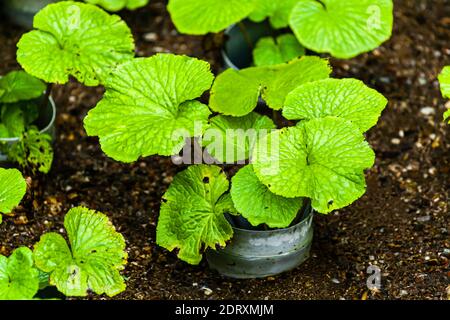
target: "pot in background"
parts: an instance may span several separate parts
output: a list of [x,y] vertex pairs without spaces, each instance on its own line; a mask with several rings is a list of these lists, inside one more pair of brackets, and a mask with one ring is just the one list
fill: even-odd
[[49,4],[54,3],[61,0],[3,0],[4,11],[10,20],[10,21],[19,26],[29,29],[33,28],[33,19],[35,14],[43,8]]
[[304,213],[302,220],[297,224],[289,228],[264,231],[250,230],[233,227],[234,234],[230,244],[223,249],[215,250],[209,249],[206,253],[206,257],[210,267],[216,270],[223,275],[228,277],[241,279],[262,278],[279,274],[293,269],[297,267],[309,258],[310,251],[313,235],[313,211],[309,207]]
[[[40,134],[48,134],[54,138],[55,136],[55,127],[56,111],[56,107],[52,97],[48,97],[48,102],[45,108],[39,108],[39,114],[38,118],[34,123],[40,130]],[[9,146],[16,144],[20,141],[20,137],[16,137],[12,138],[0,138],[0,144],[5,144]],[[8,162],[8,157],[0,151],[0,162]],[[42,99],[36,99],[36,103],[39,104]]]
[[224,44],[224,48],[222,50],[222,55],[224,62],[225,68],[232,68],[238,70],[252,66],[253,58],[253,52],[244,34],[243,29],[246,30],[254,48],[260,38],[268,36],[273,36],[274,31],[271,28],[268,22],[260,23],[255,23],[248,20],[241,21],[243,28],[238,24],[230,26],[225,32],[227,39]]

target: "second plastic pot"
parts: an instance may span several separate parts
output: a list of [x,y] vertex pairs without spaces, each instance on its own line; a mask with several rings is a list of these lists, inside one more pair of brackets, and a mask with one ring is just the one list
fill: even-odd
[[[273,35],[273,31],[268,23],[256,23],[246,20],[238,24],[233,25],[226,30],[225,33],[227,39],[222,50],[222,55],[224,62],[225,68],[241,69],[246,68],[251,66],[253,61],[253,56],[252,47],[254,47],[260,38]],[[252,48],[249,43],[249,42],[251,42]]]
[[231,243],[223,249],[215,250],[207,250],[206,257],[210,267],[227,277],[244,279],[251,278],[260,278],[279,274],[286,271],[292,270],[308,259],[310,251],[313,235],[313,211],[309,208],[305,212],[301,221],[297,224],[289,228],[265,231],[249,230],[233,227],[234,233]]

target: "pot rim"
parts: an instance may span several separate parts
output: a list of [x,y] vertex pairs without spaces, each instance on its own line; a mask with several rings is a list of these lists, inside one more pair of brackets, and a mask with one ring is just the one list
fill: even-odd
[[306,211],[305,215],[300,222],[290,227],[285,228],[281,228],[269,230],[251,230],[239,228],[240,227],[231,226],[234,231],[237,231],[241,233],[250,233],[263,235],[264,234],[274,234],[287,232],[298,227],[303,224],[306,224],[314,215],[314,211],[311,206],[308,206],[305,211]]
[[[221,53],[222,57],[226,64],[230,65],[232,69],[239,70],[241,69],[239,68],[232,62],[225,49],[225,45],[223,45],[221,49]],[[238,26],[236,25],[238,24],[233,24],[226,29],[225,28],[224,34],[228,36],[230,36],[231,31]]]
[[[49,131],[54,124],[54,123],[56,119],[56,105],[51,95],[50,97],[49,95],[48,100],[50,103],[52,111],[52,115],[50,120],[48,124],[44,128],[40,130],[40,134],[43,134]],[[9,143],[19,142],[21,138],[19,137],[14,137],[10,138],[0,138],[0,142],[4,142]]]

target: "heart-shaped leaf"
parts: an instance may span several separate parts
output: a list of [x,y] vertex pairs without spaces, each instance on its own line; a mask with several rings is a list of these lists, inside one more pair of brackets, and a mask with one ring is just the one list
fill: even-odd
[[255,66],[265,66],[281,64],[288,62],[305,54],[305,49],[292,34],[283,34],[285,35],[278,36],[275,41],[272,37],[268,37],[262,38],[258,41],[256,46],[253,52],[254,62]]
[[197,59],[169,54],[160,54],[147,58],[136,59],[120,66],[106,82],[106,92],[104,98],[89,113],[84,122],[85,128],[90,136],[99,136],[103,151],[109,156],[119,161],[130,162],[137,160],[141,156],[148,156],[157,154],[168,156],[176,154],[181,150],[187,137],[201,136],[206,127],[210,112],[208,107],[193,99],[197,98],[205,91],[209,89],[214,78],[212,74],[208,63]]
[[292,90],[302,84],[322,79],[328,78],[331,71],[327,60],[316,57],[305,56],[299,59],[296,59],[286,64],[262,67],[253,67],[240,70],[228,69],[217,77],[211,90],[210,105],[211,109],[226,115],[237,116],[243,116],[252,112],[257,105],[260,96],[264,99],[268,106],[273,109],[278,110],[282,108],[286,97]]
[[17,102],[23,100],[29,100],[40,97],[43,93],[45,89],[45,84],[40,80],[30,75],[23,71],[14,71],[9,73],[5,76],[0,78],[0,102],[6,103],[10,103]]
[[258,3],[255,9],[249,16],[250,19],[256,22],[261,22],[265,19],[269,17],[270,22],[273,28],[277,29],[282,28],[288,27],[290,14],[293,8],[299,0],[280,0],[276,1],[272,0],[258,0]]
[[17,60],[28,73],[47,82],[64,84],[69,81],[69,76],[73,76],[81,82],[88,86],[95,86],[102,83],[105,79],[116,66],[134,57],[134,43],[131,32],[127,25],[117,15],[110,15],[101,9],[93,5],[70,1],[64,1],[47,6],[34,16],[34,28],[37,29],[23,35],[18,44]]
[[255,0],[169,0],[168,9],[171,15],[173,21],[178,31],[182,33],[197,35],[203,35],[209,33],[216,33],[225,29],[231,25],[240,21],[249,15],[255,7]]
[[306,48],[319,52],[327,52],[338,58],[351,58],[361,53],[375,49],[391,36],[393,24],[393,5],[392,0],[310,0],[299,0],[297,5],[293,9],[290,18],[290,25],[298,39]]
[[157,230],[157,244],[171,251],[179,247],[178,257],[191,264],[199,264],[202,258],[200,250],[209,248],[216,249],[216,246],[225,246],[226,241],[230,240],[233,234],[232,228],[223,213],[235,213],[231,197],[227,193],[230,182],[218,166],[195,165],[177,174],[163,198]]
[[57,233],[50,233],[44,234],[34,248],[34,257],[36,265],[41,270],[50,274],[50,284],[56,286],[60,292],[68,296],[86,296],[89,289],[98,294],[106,293],[110,297],[122,292],[125,288],[125,284],[120,272],[126,263],[127,255],[125,251],[125,241],[122,235],[116,231],[109,221],[106,215],[81,207],[70,209],[64,220],[64,225],[66,229],[70,246],[68,246],[65,239]]
[[364,138],[358,127],[352,123],[341,118],[330,117],[301,122],[298,126],[287,128],[273,132],[257,142],[253,155],[253,164],[255,172],[260,180],[274,193],[286,197],[307,197],[312,199],[312,207],[319,212],[324,213],[347,206],[363,195],[365,191],[365,185],[364,170],[372,167],[375,158],[374,153]]
[[205,132],[202,141],[211,156],[223,163],[233,163],[245,160],[250,157],[250,153],[256,141],[276,127],[272,120],[268,117],[253,112],[243,117],[234,117],[219,115],[210,119],[210,126]]
[[284,228],[289,226],[295,218],[302,206],[303,202],[301,198],[286,198],[272,193],[258,178],[254,172],[252,165],[247,165],[238,171],[232,179],[232,184],[230,193],[235,207],[238,213],[242,214],[253,226],[257,226],[261,224],[265,224],[272,228]]
[[367,131],[377,123],[382,111],[387,106],[387,99],[375,90],[368,87],[361,81],[354,79],[327,79],[305,84],[295,89],[287,96],[283,110],[283,116],[291,120],[311,119],[332,116],[340,117],[351,121],[357,125],[363,132]]
[[0,300],[31,300],[37,292],[39,288],[39,272],[34,266],[32,251],[25,247],[20,247],[13,252],[9,258],[8,258],[0,254]]

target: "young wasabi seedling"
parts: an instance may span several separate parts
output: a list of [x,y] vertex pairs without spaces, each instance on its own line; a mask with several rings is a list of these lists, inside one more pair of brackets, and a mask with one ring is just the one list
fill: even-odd
[[16,249],[8,258],[0,254],[0,300],[32,300],[39,289],[39,273],[38,269],[34,267],[33,254],[29,248],[23,247]]
[[[50,170],[53,158],[53,150],[51,144],[51,136],[45,133],[41,133],[35,124],[39,116],[39,109],[41,106],[41,101],[45,88],[45,83],[23,71],[13,71],[0,79],[0,140],[0,151],[8,157],[9,161],[17,163],[24,168],[29,168],[33,171],[37,170],[46,174]],[[16,139],[13,144],[11,139]]]
[[127,261],[127,254],[125,250],[125,241],[122,235],[116,231],[106,215],[81,207],[77,207],[70,210],[65,217],[64,222],[69,244],[59,233],[47,233],[42,236],[34,248],[33,254],[36,267],[40,270],[49,274],[49,285],[55,285],[60,292],[67,296],[86,296],[88,289],[98,294],[105,294],[113,296],[125,290],[125,282],[120,273]]
[[[441,88],[441,91],[444,98],[450,98],[450,66],[448,66],[444,68],[439,76],[439,80]],[[449,120],[449,124],[450,122],[450,110],[447,110],[444,114],[444,121],[445,121]]]
[[94,4],[92,5],[97,5],[105,9],[112,12],[119,11],[125,8],[129,10],[134,10],[145,6],[148,4],[149,0],[83,0],[87,3]]
[[100,85],[117,65],[134,57],[134,43],[130,29],[118,16],[109,14],[98,7],[93,5],[70,1],[62,1],[47,6],[35,15],[33,24],[35,29],[23,35],[18,44],[17,59],[20,65],[30,74],[49,83],[66,84],[69,80],[69,76],[73,76],[82,83],[88,86]]
[[387,0],[285,0],[281,1],[265,0],[228,1],[220,0],[170,0],[168,8],[175,25],[180,32],[190,34],[205,34],[209,32],[219,32],[238,22],[243,33],[248,39],[248,32],[240,21],[247,18],[255,22],[261,22],[267,18],[274,29],[290,28],[302,46],[319,53],[329,53],[335,57],[345,59],[350,58],[375,49],[391,37],[393,24],[393,0]]
[[26,182],[22,175],[18,170],[14,169],[8,169],[0,168],[0,225],[2,222],[2,214],[10,214],[16,206],[17,207],[22,200],[25,195],[26,191]]
[[45,233],[35,246],[33,252],[25,247],[17,248],[8,259],[0,254],[0,300],[28,300],[34,298],[38,290],[50,285],[54,285],[62,293],[67,296],[86,296],[90,290],[98,294],[105,294],[113,296],[125,290],[125,282],[120,273],[127,261],[127,254],[125,250],[125,241],[122,235],[116,231],[106,215],[83,207],[70,209],[65,218],[64,223],[68,238],[69,246],[61,234],[54,233]]
[[253,51],[253,58],[255,66],[264,66],[275,65],[285,63],[302,56],[305,55],[305,49],[292,34],[285,34],[279,36],[275,39],[271,37],[266,37],[262,38],[258,41],[254,50]]

